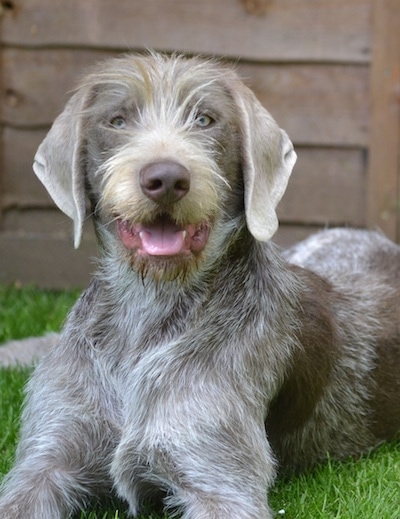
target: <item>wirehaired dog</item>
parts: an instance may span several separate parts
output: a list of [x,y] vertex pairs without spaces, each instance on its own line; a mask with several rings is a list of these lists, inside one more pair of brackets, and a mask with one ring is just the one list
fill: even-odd
[[38,366],[29,384],[16,462],[2,488],[0,515],[4,519],[60,519],[87,505],[93,497],[115,492],[127,502],[131,516],[137,516],[144,497],[162,493],[165,507],[181,510],[184,519],[270,519],[267,494],[278,468],[288,471],[306,469],[329,455],[338,458],[364,452],[400,431],[400,248],[379,234],[346,230],[323,233],[283,256],[270,240],[277,227],[276,209],[296,159],[290,140],[230,68],[202,59],[152,54],[145,57],[130,55],[101,64],[85,79],[55,123],[36,154],[34,169],[57,204],[74,222],[75,246],[80,242],[86,199],[90,201],[101,251],[100,265],[91,283],[70,314],[59,341]]
[[33,337],[26,339],[11,341],[0,347],[0,366],[4,367],[29,365],[30,366],[37,363],[59,339],[58,333],[52,333],[41,337]]

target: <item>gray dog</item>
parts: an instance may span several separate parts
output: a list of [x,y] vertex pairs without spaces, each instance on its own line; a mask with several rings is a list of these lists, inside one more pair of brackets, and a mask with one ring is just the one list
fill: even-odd
[[80,241],[87,199],[90,203],[102,255],[96,275],[70,314],[60,338],[37,368],[29,384],[16,463],[2,486],[1,519],[62,519],[85,506],[93,497],[115,493],[128,503],[131,516],[137,516],[144,497],[162,495],[165,507],[181,510],[184,519],[270,519],[267,494],[279,466],[284,471],[303,470],[330,456],[338,458],[361,453],[395,436],[400,429],[400,248],[375,232],[342,230],[324,232],[299,245],[284,258],[270,240],[278,225],[275,210],[285,188],[296,157],[290,140],[232,70],[210,61],[155,55],[127,56],[101,64],[86,78],[55,123],[35,156],[35,171],[61,209],[74,220],[76,247]]

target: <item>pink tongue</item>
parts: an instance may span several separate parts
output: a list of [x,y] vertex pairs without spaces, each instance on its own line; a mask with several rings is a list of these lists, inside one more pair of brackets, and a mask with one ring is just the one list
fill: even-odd
[[183,249],[185,237],[184,231],[171,224],[166,223],[162,225],[143,227],[140,233],[140,237],[142,242],[142,248],[148,255],[156,255],[171,256],[179,253]]

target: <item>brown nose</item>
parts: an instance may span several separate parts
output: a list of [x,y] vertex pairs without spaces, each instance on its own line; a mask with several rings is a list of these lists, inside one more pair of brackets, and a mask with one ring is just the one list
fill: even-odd
[[163,161],[146,165],[140,172],[140,184],[142,191],[146,197],[156,202],[166,204],[176,202],[186,195],[190,188],[190,175],[188,170],[180,164],[172,161]]

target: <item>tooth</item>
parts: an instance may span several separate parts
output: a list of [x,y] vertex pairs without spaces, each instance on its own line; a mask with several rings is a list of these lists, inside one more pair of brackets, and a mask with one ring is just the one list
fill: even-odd
[[187,235],[187,231],[185,230],[182,231],[183,236],[183,240],[185,240]]

